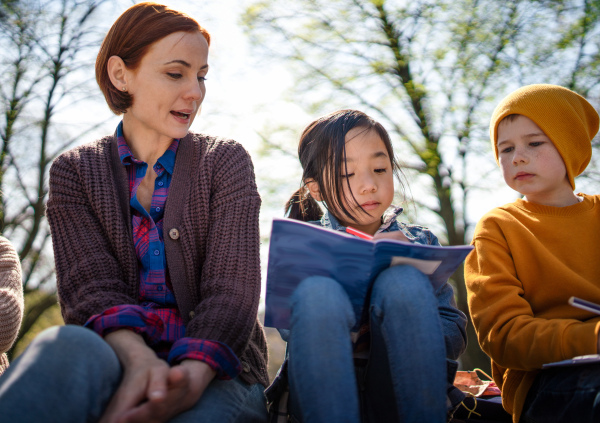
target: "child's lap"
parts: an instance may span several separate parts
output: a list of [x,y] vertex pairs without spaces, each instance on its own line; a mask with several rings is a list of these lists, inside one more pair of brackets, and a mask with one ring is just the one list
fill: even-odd
[[521,421],[525,423],[555,421],[571,421],[580,423],[600,421],[600,363],[567,367],[542,370],[537,376],[527,396],[522,414]]

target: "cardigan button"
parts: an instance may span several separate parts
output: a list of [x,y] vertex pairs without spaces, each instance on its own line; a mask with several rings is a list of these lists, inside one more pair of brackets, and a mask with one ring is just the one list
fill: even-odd
[[169,230],[169,235],[171,239],[176,240],[178,239],[180,235],[178,229],[174,228],[173,228]]
[[190,320],[194,318],[195,317],[195,313],[194,311],[190,311],[189,314],[189,316]]
[[242,365],[243,372],[247,373],[250,372],[250,366],[247,362],[243,361],[241,361],[241,365]]

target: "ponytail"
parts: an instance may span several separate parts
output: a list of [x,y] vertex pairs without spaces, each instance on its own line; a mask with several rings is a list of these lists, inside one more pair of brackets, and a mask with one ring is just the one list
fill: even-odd
[[311,221],[320,220],[323,215],[321,208],[317,202],[312,198],[305,187],[303,186],[294,193],[286,203],[285,208],[285,214],[288,218],[303,221]]

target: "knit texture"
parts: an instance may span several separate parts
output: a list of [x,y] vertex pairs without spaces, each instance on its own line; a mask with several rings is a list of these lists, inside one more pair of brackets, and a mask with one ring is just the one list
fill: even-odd
[[477,225],[472,243],[475,248],[465,260],[465,279],[468,291],[469,308],[481,348],[492,358],[492,376],[501,390],[504,408],[513,415],[513,422],[518,422],[528,392],[542,364],[569,359],[576,356],[596,353],[600,317],[593,313],[570,306],[567,300],[574,295],[600,304],[600,264],[597,251],[598,235],[600,231],[600,196],[585,196],[583,201],[567,207],[556,207],[541,205],[521,200],[492,210],[483,217]]
[[[243,147],[233,141],[196,134],[189,134],[180,141],[165,211],[163,228],[168,272],[181,314],[186,322],[186,336],[222,342],[228,345],[241,360],[243,369],[240,378],[247,382],[268,385],[266,339],[257,315],[260,291],[259,232],[258,219],[260,204],[251,161]],[[95,142],[75,148],[59,156],[51,166],[47,215],[51,228],[56,266],[59,301],[65,323],[83,325],[91,316],[117,305],[138,304],[139,276],[137,260],[133,244],[127,175],[118,155],[116,138],[111,136]]]
[[578,94],[563,87],[547,84],[536,84],[521,87],[503,99],[493,112],[490,124],[490,137],[496,160],[498,162],[498,151],[497,147],[498,125],[506,116],[513,114],[526,116],[536,123],[551,140],[559,152],[565,164],[567,171],[567,176],[571,185],[575,189],[574,178],[583,172],[589,163],[592,154],[591,141],[598,131],[599,127],[599,117],[597,112],[587,100]]
[[9,241],[0,235],[0,375],[5,371],[8,366],[8,359],[5,353],[10,349],[17,337],[20,327],[23,315],[24,306],[23,297],[23,292],[20,261],[15,249]]

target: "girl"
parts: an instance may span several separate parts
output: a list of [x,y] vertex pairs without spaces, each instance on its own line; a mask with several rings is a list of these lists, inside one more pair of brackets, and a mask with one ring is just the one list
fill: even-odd
[[257,314],[260,286],[258,213],[261,201],[256,188],[252,164],[245,149],[234,141],[188,132],[204,98],[210,35],[192,17],[156,3],[140,3],[126,10],[113,25],[102,44],[96,63],[96,77],[110,109],[123,117],[114,134],[64,153],[51,165],[47,214],[52,234],[60,307],[67,326],[43,331],[0,380],[0,408],[3,421],[20,422],[201,422],[262,422],[268,418],[263,390],[268,383],[266,342]]
[[[356,323],[350,302],[344,290],[335,280],[321,276],[306,278],[293,294],[290,331],[281,330],[282,338],[288,342],[288,354],[277,379],[267,392],[269,397],[277,396],[287,375],[290,389],[290,412],[296,419],[313,422],[444,422],[447,414],[446,395],[449,374],[446,359],[455,360],[464,351],[466,339],[466,316],[456,308],[452,287],[447,283],[435,293],[426,276],[411,266],[390,267],[375,279],[371,294],[367,320],[360,322],[358,333],[350,332]],[[391,206],[394,195],[394,175],[400,175],[400,168],[395,160],[389,136],[383,127],[364,113],[353,110],[341,110],[316,120],[305,129],[300,139],[299,156],[303,171],[302,186],[287,203],[286,210],[290,218],[306,221],[334,230],[344,231],[348,225],[379,238],[389,238],[416,243],[439,245],[436,237],[424,227],[396,221],[403,208]],[[327,211],[323,214],[317,202],[321,201]]]

